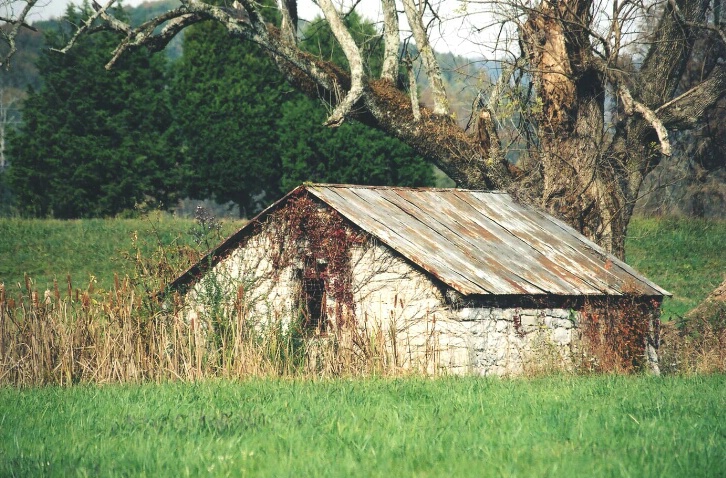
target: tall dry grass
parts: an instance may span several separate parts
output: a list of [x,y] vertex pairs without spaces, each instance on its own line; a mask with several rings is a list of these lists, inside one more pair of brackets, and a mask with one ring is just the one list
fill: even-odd
[[[0,384],[19,386],[57,384],[162,381],[174,380],[191,381],[213,377],[239,378],[255,376],[289,376],[306,377],[352,375],[399,375],[425,371],[430,364],[422,364],[418,367],[401,367],[401,361],[387,344],[392,339],[381,331],[339,330],[326,337],[311,339],[302,335],[295,327],[285,327],[280,323],[270,323],[263,328],[249,316],[243,303],[233,311],[224,334],[216,334],[206,322],[180,320],[181,300],[170,299],[162,303],[150,298],[145,291],[147,287],[134,286],[130,278],[115,278],[112,290],[100,293],[93,290],[93,282],[84,290],[74,289],[69,281],[61,287],[56,283],[53,290],[38,291],[29,277],[22,286],[10,291],[0,284]],[[659,355],[663,373],[680,374],[726,372],[726,328],[715,325],[722,322],[710,321],[686,326],[669,324],[662,328]],[[633,367],[619,367],[616,371],[631,372]],[[576,366],[574,369],[593,373],[591,369]]]
[[132,251],[123,255],[131,262],[132,275],[122,278],[114,274],[113,286],[108,291],[96,291],[93,276],[85,289],[74,288],[69,275],[62,286],[55,282],[52,290],[38,290],[30,277],[26,275],[22,283],[11,289],[0,283],[0,384],[25,385],[183,380],[188,381],[214,377],[357,375],[411,374],[411,369],[399,366],[402,360],[385,347],[386,336],[380,330],[336,330],[325,337],[311,340],[299,328],[272,321],[262,323],[249,313],[243,301],[237,301],[233,310],[224,310],[221,315],[200,320],[186,320],[182,302],[177,295],[160,300],[157,293],[177,275],[203,256],[203,252],[220,241],[220,223],[203,209],[198,208],[195,227],[189,232],[197,246],[166,244],[154,228],[144,240],[132,234]]
[[323,338],[311,340],[278,323],[268,324],[264,329],[254,326],[244,307],[238,308],[223,335],[216,335],[206,322],[180,320],[180,302],[172,300],[161,303],[150,299],[127,279],[116,279],[113,290],[100,294],[88,289],[74,291],[70,286],[40,293],[34,289],[31,279],[27,278],[25,290],[8,291],[0,284],[0,384],[23,386],[58,384],[126,382],[180,380],[189,381],[214,377],[357,375],[411,374],[411,370],[404,370],[386,348],[384,335],[378,331],[365,336],[359,331],[350,332],[340,331]]
[[[224,319],[224,329],[222,333],[207,321],[183,320],[181,300],[171,297],[161,303],[154,295],[178,273],[201,257],[200,251],[188,246],[169,246],[159,239],[154,253],[144,254],[135,234],[133,240],[134,251],[127,256],[134,264],[132,277],[115,275],[110,291],[95,291],[93,277],[84,289],[73,288],[70,277],[62,284],[54,283],[52,289],[39,291],[30,277],[25,276],[23,283],[11,288],[0,283],[0,385],[30,386],[34,385],[182,380],[189,381],[212,377],[380,375],[399,375],[435,370],[436,352],[426,353],[422,363],[404,366],[403,347],[395,347],[399,338],[384,330],[336,330],[323,338],[309,339],[296,328],[273,322],[263,325],[249,314],[242,300]],[[663,327],[659,354],[662,371],[666,373],[693,373],[726,372],[726,312],[718,319]],[[590,373],[635,371],[638,360],[634,351],[641,348],[644,331],[619,317],[615,328],[606,320],[607,327],[595,327],[587,337],[592,353],[587,358],[597,357],[597,368],[589,361],[570,368]],[[200,213],[197,228],[192,232],[200,249],[217,242],[218,225],[213,218]],[[537,375],[544,369],[562,374],[562,367],[542,367],[548,360],[540,360]],[[630,337],[629,341],[607,342],[610,337]],[[613,319],[601,314],[600,319]]]
[[666,373],[692,374],[703,373],[726,373],[726,328],[711,321],[699,321],[700,323],[683,324],[671,323],[664,325],[661,329],[661,339],[659,353],[661,369]]
[[[100,294],[91,289],[73,290],[69,284],[42,292],[36,291],[29,277],[22,290],[9,291],[0,285],[0,384],[18,386],[57,384],[163,381],[175,380],[190,381],[213,377],[238,378],[257,376],[290,376],[305,377],[355,375],[401,375],[426,370],[427,363],[417,368],[403,367],[386,344],[390,338],[380,331],[339,331],[326,337],[311,340],[278,323],[269,324],[265,329],[253,325],[244,307],[237,308],[224,335],[216,337],[207,324],[179,319],[179,301],[156,302],[145,297],[129,278],[116,279],[113,290]],[[726,372],[726,330],[705,322],[695,329],[666,325],[661,332],[660,362],[663,373],[680,374]]]

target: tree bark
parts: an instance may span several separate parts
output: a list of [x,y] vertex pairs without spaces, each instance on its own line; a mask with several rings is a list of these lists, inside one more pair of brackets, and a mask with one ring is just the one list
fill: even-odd
[[569,0],[555,3],[543,2],[539,10],[532,12],[520,31],[521,44],[526,55],[537,92],[542,104],[540,111],[535,113],[538,128],[539,148],[537,152],[543,179],[543,186],[540,205],[551,213],[562,218],[577,229],[620,257],[624,254],[619,240],[622,226],[618,221],[617,213],[622,207],[622,198],[616,189],[610,159],[604,152],[606,145],[604,117],[604,83],[602,74],[596,67],[592,47],[585,29],[567,28],[576,25],[589,25],[591,2],[587,0]]
[[[669,3],[664,10],[652,43],[639,70],[627,77],[616,67],[617,52],[609,49],[610,44],[591,32],[592,0],[566,0],[557,2],[544,1],[537,10],[532,11],[520,31],[520,39],[542,107],[536,115],[539,143],[538,158],[543,180],[541,206],[560,217],[619,257],[623,258],[625,234],[643,179],[671,149],[667,130],[695,125],[697,117],[724,95],[726,86],[721,65],[714,70],[706,81],[672,101],[695,39],[687,24],[703,22],[707,3],[702,0],[683,0]],[[612,85],[622,103],[625,120],[608,127],[604,121],[604,103],[607,83]],[[601,41],[603,53],[599,53],[592,43],[593,39]]]
[[381,78],[389,81],[395,85],[398,76],[399,64],[398,56],[400,43],[398,18],[395,4],[395,0],[381,0],[384,17],[383,38],[384,36],[384,58],[381,75]]
[[433,114],[443,116],[450,114],[448,98],[442,80],[440,67],[436,59],[423,23],[423,9],[426,3],[420,2],[417,6],[414,0],[402,0],[403,6],[425,69],[430,79],[433,101],[434,101]]

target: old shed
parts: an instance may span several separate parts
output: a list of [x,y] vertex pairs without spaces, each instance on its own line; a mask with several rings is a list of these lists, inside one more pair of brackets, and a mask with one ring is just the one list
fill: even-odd
[[356,343],[381,342],[386,360],[394,366],[482,374],[511,374],[556,364],[569,368],[604,360],[617,360],[630,366],[655,361],[656,323],[660,303],[667,292],[559,220],[529,206],[520,204],[506,193],[448,189],[308,184],[298,187],[257,216],[173,282],[169,288],[178,292],[185,318],[214,326],[222,312],[226,320],[243,320],[261,332],[271,324],[294,329],[314,342],[343,340],[345,334],[367,338]]

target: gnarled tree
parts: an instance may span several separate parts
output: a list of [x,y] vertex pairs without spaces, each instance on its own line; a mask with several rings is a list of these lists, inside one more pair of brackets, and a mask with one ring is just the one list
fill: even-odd
[[[94,5],[96,14],[78,29],[79,34],[102,27],[125,34],[108,64],[110,68],[126,50],[142,47],[160,51],[182,29],[205,20],[222,23],[231,36],[259,44],[293,85],[330,103],[330,115],[325,124],[333,127],[350,118],[364,122],[404,141],[439,167],[462,188],[507,189],[557,215],[617,255],[623,257],[625,232],[644,177],[670,152],[669,131],[693,127],[702,115],[726,93],[726,64],[711,61],[700,82],[683,92],[677,89],[698,32],[709,31],[714,41],[723,42],[726,37],[719,21],[714,21],[710,0],[671,0],[646,4],[638,0],[615,0],[606,4],[589,0],[510,0],[489,4],[490,12],[502,20],[497,24],[489,17],[471,17],[472,22],[480,21],[516,34],[518,47],[506,46],[518,57],[501,75],[489,98],[481,98],[477,135],[460,129],[449,115],[448,102],[441,80],[441,71],[430,45],[431,26],[440,20],[429,3],[421,0],[402,0],[400,11],[393,0],[381,0],[386,58],[380,79],[367,76],[363,58],[340,16],[345,14],[330,0],[316,0],[348,60],[348,71],[302,51],[297,45],[296,19],[298,15],[296,0],[279,0],[282,23],[279,28],[266,21],[261,6],[251,0],[209,3],[199,0],[181,0],[180,6],[134,28],[109,14],[111,3]],[[507,162],[496,131],[499,101],[515,72],[531,92],[525,156],[515,168]],[[432,109],[413,104],[396,80],[400,50],[400,25],[408,25],[432,88]],[[654,26],[648,37],[634,35],[633,30],[649,21]],[[597,10],[607,4],[607,11]]]

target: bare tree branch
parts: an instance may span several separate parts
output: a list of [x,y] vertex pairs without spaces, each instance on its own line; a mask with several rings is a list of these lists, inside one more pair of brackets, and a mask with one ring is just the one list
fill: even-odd
[[661,153],[666,156],[671,156],[671,147],[667,130],[663,123],[656,113],[645,105],[639,102],[634,100],[630,91],[622,82],[618,82],[617,87],[618,94],[622,100],[626,114],[631,115],[637,112],[653,127],[658,137],[661,147]]
[[51,48],[52,50],[61,53],[65,53],[69,51],[69,49],[73,47],[79,37],[90,29],[95,21],[102,16],[106,16],[106,10],[112,6],[118,0],[110,0],[103,6],[101,6],[94,1],[94,7],[96,10],[94,14],[88,17],[76,31],[64,48],[60,49]]
[[421,119],[421,114],[418,96],[418,88],[415,73],[413,69],[413,60],[407,52],[404,60],[404,64],[407,72],[409,90],[409,94],[414,121],[419,122]]
[[415,0],[402,0],[404,10],[410,26],[425,69],[431,85],[432,93],[434,104],[433,113],[439,115],[444,116],[450,113],[448,98],[444,86],[440,67],[436,59],[423,24],[423,9],[418,9]]
[[[384,19],[384,67],[380,79],[366,78],[360,51],[332,0],[317,0],[349,63],[349,71],[303,52],[296,43],[296,0],[277,0],[283,22],[280,29],[264,21],[254,0],[236,0],[231,7],[198,0],[182,0],[182,5],[135,28],[115,18],[108,7],[95,6],[97,14],[81,29],[89,33],[101,19],[105,28],[124,34],[108,66],[110,67],[126,50],[143,47],[158,51],[185,27],[210,19],[223,25],[232,37],[256,43],[269,55],[289,82],[307,94],[326,100],[332,110],[325,124],[333,127],[352,117],[400,139],[449,175],[459,186],[480,189],[509,188],[521,198],[544,207],[618,255],[623,254],[625,232],[643,177],[671,151],[669,130],[692,127],[726,92],[726,67],[717,61],[705,72],[706,80],[674,99],[700,27],[726,39],[719,25],[711,26],[705,21],[709,0],[664,0],[657,26],[653,26],[651,6],[640,0],[614,0],[609,4],[592,0],[543,0],[533,3],[523,0],[481,0],[497,13],[505,9],[507,16],[498,27],[497,43],[515,30],[505,25],[517,27],[522,57],[500,75],[488,98],[482,98],[472,116],[478,120],[476,135],[461,130],[449,116],[450,109],[440,66],[433,52],[427,27],[443,21],[428,0],[401,0],[431,88],[432,109],[419,105],[414,81],[407,92],[397,82],[401,33],[394,0],[382,0]],[[626,117],[608,125],[605,98],[614,88]],[[505,107],[514,110],[506,113],[522,122],[521,135],[498,128],[498,117],[504,116]],[[519,151],[504,151],[497,137],[508,135],[510,145],[518,143]],[[504,158],[520,154],[520,171],[512,167]],[[650,37],[633,35],[634,26],[651,28]],[[509,79],[527,78],[527,84]]]
[[398,60],[399,56],[400,37],[399,32],[398,17],[395,4],[395,0],[381,0],[383,10],[384,18],[383,37],[384,35],[384,58],[381,75],[381,79],[386,79],[395,84],[398,74],[399,64]]
[[21,27],[29,29],[33,31],[37,31],[35,28],[26,23],[27,16],[36,5],[39,0],[26,0],[25,5],[17,16],[13,18],[12,11],[13,2],[4,3],[5,7],[11,10],[9,17],[0,17],[1,21],[11,26],[8,31],[4,28],[0,28],[0,45],[6,44],[8,48],[6,54],[0,58],[0,68],[4,67],[8,67],[11,59],[17,51],[16,38]]
[[298,20],[297,9],[297,0],[278,0],[278,7],[280,11],[282,19],[281,26],[282,37],[284,41],[286,41],[293,45],[297,44],[297,24]]
[[335,8],[331,0],[318,0],[318,3],[330,27],[332,32],[342,49],[348,61],[350,69],[350,88],[342,100],[335,107],[329,117],[324,124],[327,126],[339,126],[350,113],[354,105],[361,97],[364,91],[363,84],[365,76],[362,59],[360,51],[351,34],[345,26],[338,12]]
[[716,102],[726,95],[726,65],[719,63],[712,71],[707,79],[675,98],[661,105],[655,112],[662,120],[665,126],[672,129],[682,130],[695,127],[702,119],[706,111],[715,106]]
[[[679,7],[675,0],[668,0],[668,4],[673,10],[675,17],[684,25],[694,29],[701,29],[715,33],[720,39],[722,43],[726,44],[726,33],[718,26],[711,26],[704,22],[689,21]],[[717,1],[716,3],[721,3]]]

